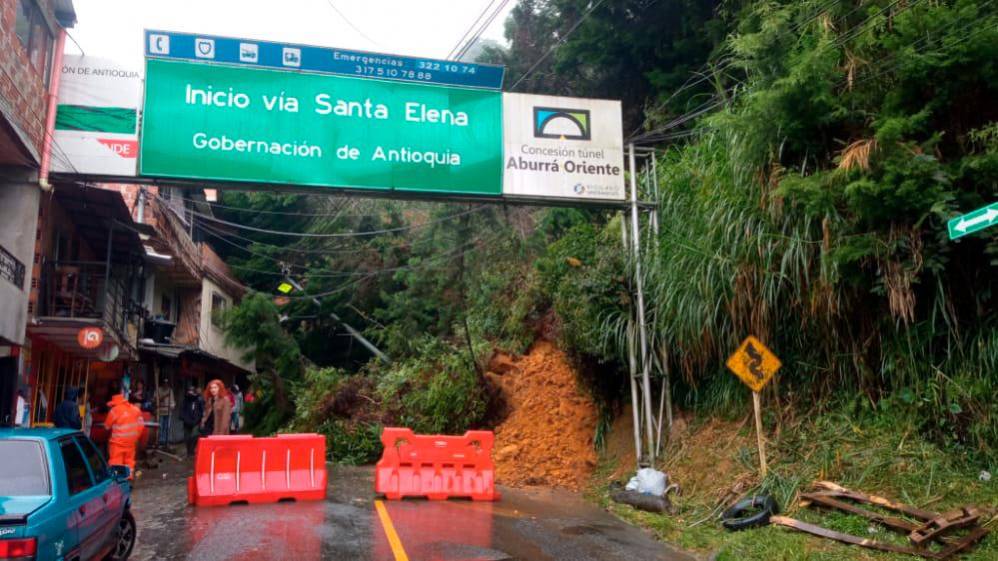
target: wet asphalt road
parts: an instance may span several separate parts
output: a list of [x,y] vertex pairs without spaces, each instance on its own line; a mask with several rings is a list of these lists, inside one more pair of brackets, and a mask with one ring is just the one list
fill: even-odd
[[190,466],[166,460],[158,470],[146,470],[133,492],[133,510],[139,527],[138,540],[132,559],[139,561],[165,560],[234,561],[278,560],[299,561],[326,560],[401,561],[399,546],[410,561],[537,561],[560,560],[583,561],[691,561],[695,558],[653,540],[648,534],[583,501],[578,495],[562,491],[502,489],[502,499],[495,503],[411,500],[383,502],[400,542],[393,550],[376,508],[373,490],[373,469],[330,466],[328,500],[321,502],[188,508],[185,482]]

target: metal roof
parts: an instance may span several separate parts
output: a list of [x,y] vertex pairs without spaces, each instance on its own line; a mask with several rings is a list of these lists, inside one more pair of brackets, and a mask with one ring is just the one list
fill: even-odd
[[136,224],[119,192],[69,183],[60,183],[55,186],[55,198],[73,221],[76,229],[90,247],[103,258],[108,239],[109,230],[113,228],[112,233],[112,261],[116,263],[133,263],[145,257],[145,250],[138,233],[154,233],[148,225]]

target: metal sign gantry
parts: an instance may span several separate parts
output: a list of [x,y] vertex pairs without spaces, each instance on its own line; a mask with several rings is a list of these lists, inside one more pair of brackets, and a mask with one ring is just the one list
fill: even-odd
[[[628,320],[627,338],[629,377],[637,467],[653,466],[661,450],[663,429],[667,435],[672,425],[671,390],[665,344],[663,340],[654,341],[650,337],[646,314],[642,261],[646,252],[657,247],[659,235],[659,190],[655,149],[639,148],[632,143],[627,146],[627,164],[630,190],[629,209],[621,211],[621,230],[623,247],[633,274],[634,305]],[[657,416],[653,407],[652,369],[656,350],[659,354],[659,363],[662,377]],[[651,227],[651,248],[647,236],[642,236],[642,215],[645,215],[645,228]],[[647,203],[638,202],[643,196]]]

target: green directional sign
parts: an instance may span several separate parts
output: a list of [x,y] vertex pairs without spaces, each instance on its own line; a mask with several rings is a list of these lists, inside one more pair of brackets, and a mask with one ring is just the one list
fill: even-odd
[[140,146],[140,174],[146,176],[314,186],[467,194],[500,195],[502,171],[502,92],[446,86],[373,80],[341,76],[153,59],[147,60],[145,97]]
[[994,225],[998,224],[998,202],[953,219],[948,222],[949,239],[955,239],[987,228]]

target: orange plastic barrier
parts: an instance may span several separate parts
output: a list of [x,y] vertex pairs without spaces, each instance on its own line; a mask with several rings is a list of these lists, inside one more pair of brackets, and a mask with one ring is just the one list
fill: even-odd
[[212,436],[199,439],[196,451],[194,475],[188,479],[188,504],[203,506],[226,505],[234,503],[268,503],[288,500],[303,501],[325,499],[327,490],[326,453],[325,437],[317,434],[287,434],[274,437],[256,438],[246,435]]
[[376,467],[375,491],[394,501],[403,497],[426,497],[432,500],[441,500],[457,497],[470,498],[477,501],[493,501],[501,498],[495,488],[494,477],[495,468],[491,456],[495,435],[490,431],[468,431],[462,436],[417,435],[409,428],[385,428],[381,436],[384,452]]

